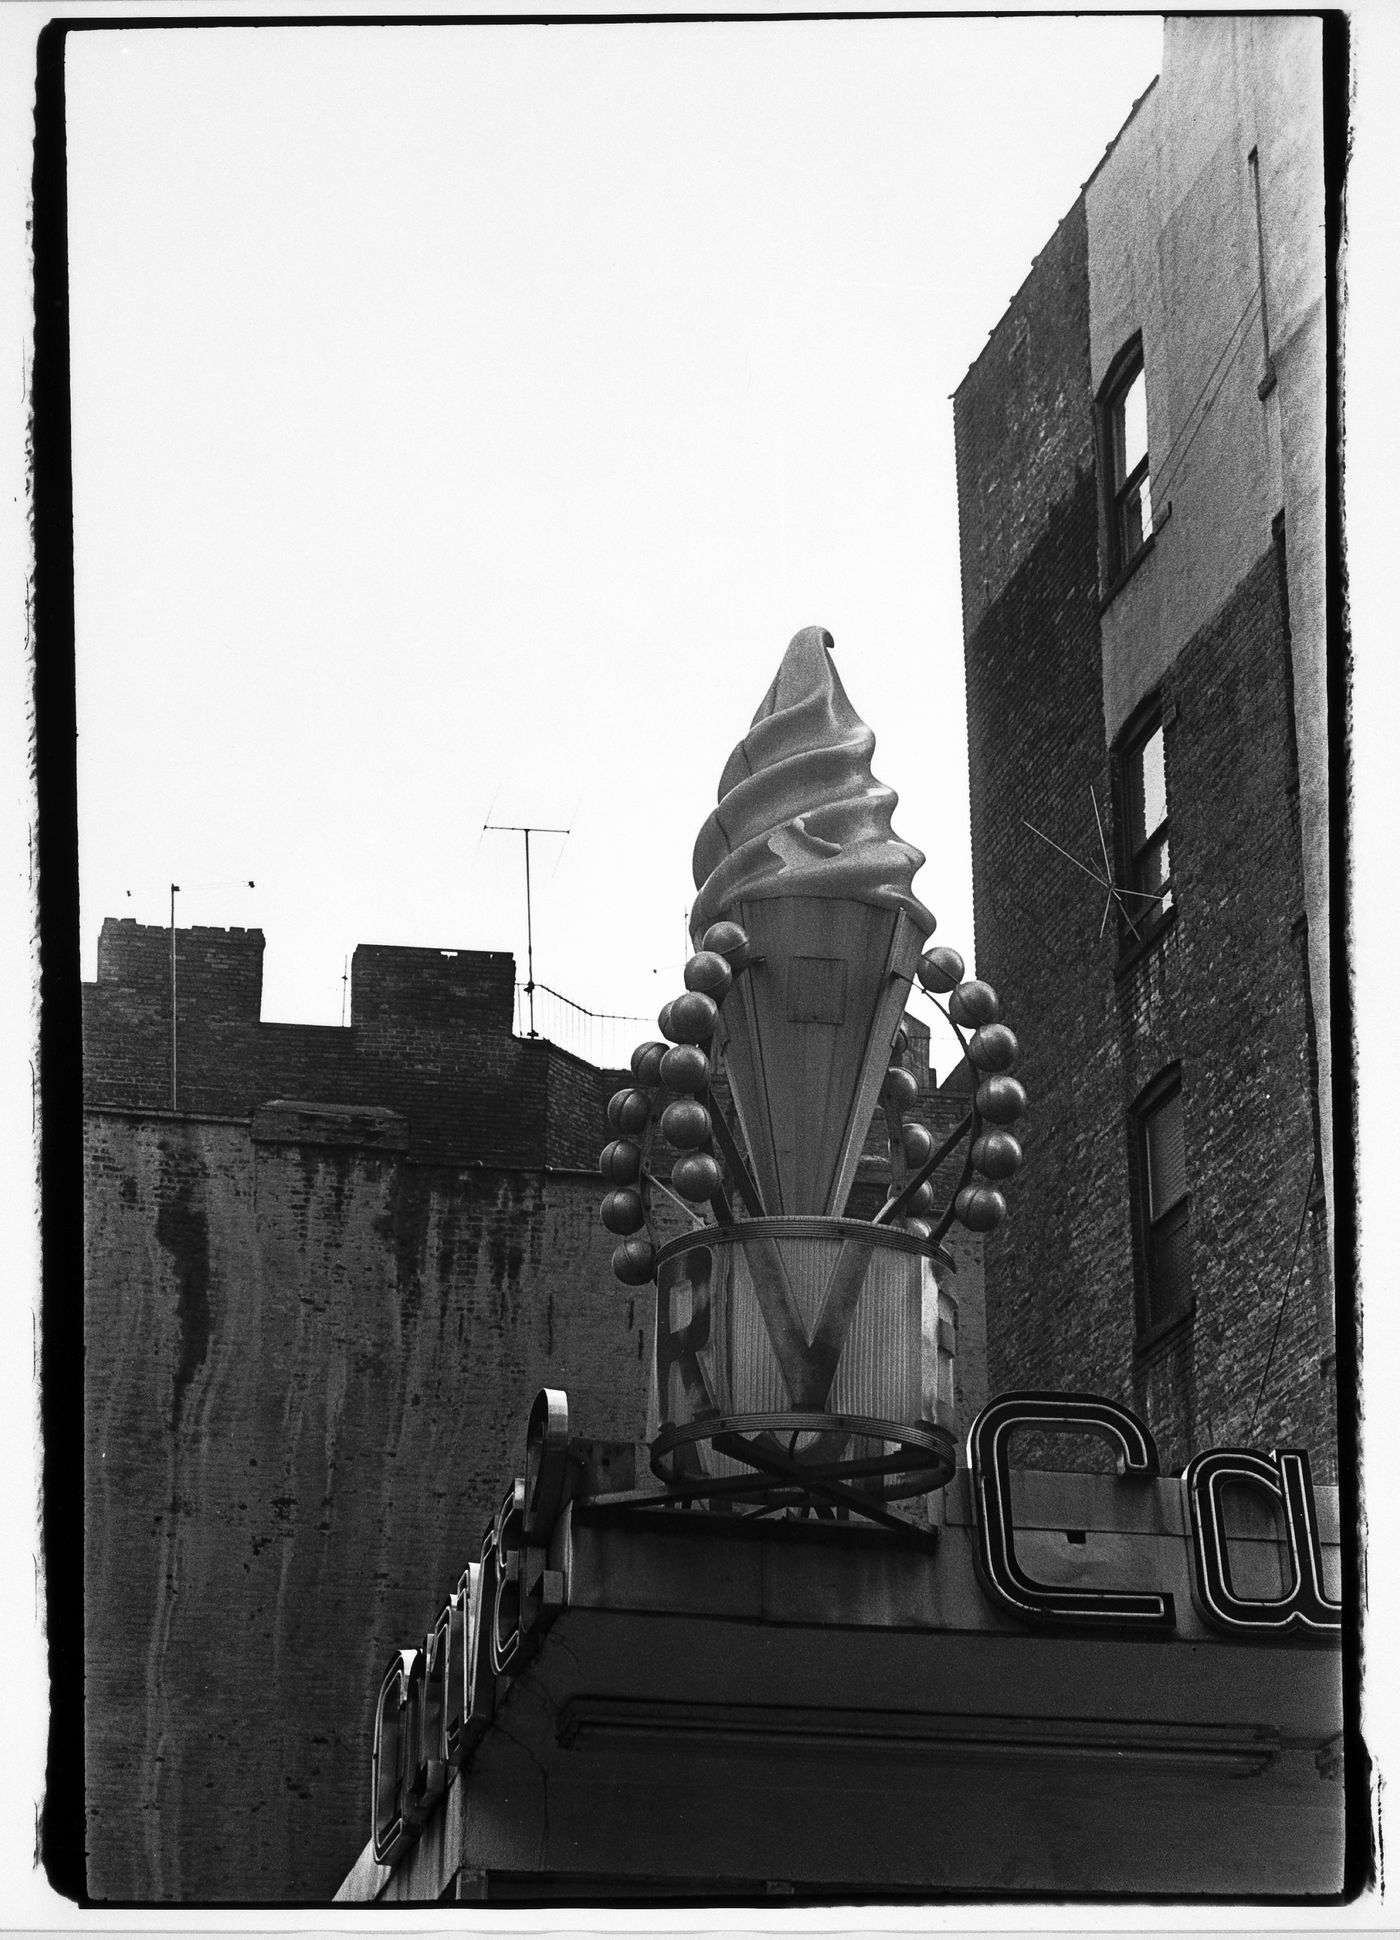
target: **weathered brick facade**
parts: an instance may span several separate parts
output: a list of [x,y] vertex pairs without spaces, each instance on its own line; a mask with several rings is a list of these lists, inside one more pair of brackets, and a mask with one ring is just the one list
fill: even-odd
[[[514,959],[508,954],[361,945],[354,953],[350,973],[351,1023],[342,1028],[259,1022],[263,936],[258,930],[191,928],[176,933],[177,1044],[176,1099],[181,1113],[246,1116],[260,1103],[277,1096],[387,1107],[406,1117],[411,1153],[464,1164],[593,1166],[605,1100],[620,1081],[547,1042],[513,1036]],[[89,1106],[113,1102],[163,1110],[171,1107],[170,931],[108,919],[100,935],[97,983],[84,986],[84,1094]]]
[[[1128,1208],[1119,1139],[1123,1107],[1113,1059],[1116,1036],[1110,945],[1098,939],[1103,899],[1027,822],[1089,863],[1098,861],[1091,788],[1104,802],[1106,775],[1097,615],[1097,518],[1088,360],[1083,208],[1065,220],[956,398],[964,604],[970,615],[966,669],[978,972],[994,983],[1023,1048],[1019,1071],[1033,1105],[1021,1134],[1028,1163],[1016,1183],[1013,1216],[987,1243],[989,1387],[1095,1388],[1130,1399],[1124,1378],[1132,1346],[1131,1269],[1126,1302],[1103,1297],[1125,1271]],[[1031,501],[1024,492],[1017,461],[1023,449],[1039,454],[1039,476],[1054,495]]]
[[[177,932],[178,1112],[170,1107],[169,931],[107,922],[96,984],[85,987],[86,1699],[88,1890],[97,1900],[322,1900],[335,1891],[366,1829],[373,1700],[391,1650],[417,1641],[463,1570],[520,1459],[528,1406],[542,1384],[567,1390],[575,1432],[627,1441],[645,1434],[653,1291],[618,1286],[598,1213],[606,1099],[622,1078],[511,1032],[514,965],[508,954],[360,948],[353,959],[353,1023],[344,1029],[260,1022],[262,934],[201,929]],[[957,1242],[963,1416],[983,1400],[979,1241]],[[876,1127],[852,1211],[872,1213],[888,1189]],[[964,1100],[925,1094],[918,1112],[941,1136],[960,1116]],[[927,1034],[911,1023],[914,1062],[927,1080]],[[682,1215],[662,1200],[660,1228],[681,1231]]]
[[354,1026],[345,1030],[259,1023],[262,935],[243,931],[179,931],[179,1113],[169,1108],[169,932],[109,922],[86,1003],[86,1667],[88,1886],[94,1898],[180,1900],[329,1897],[362,1825],[373,1700],[388,1652],[420,1635],[445,1587],[456,1582],[520,1457],[525,1415],[541,1384],[566,1388],[581,1432],[629,1439],[645,1430],[651,1305],[616,1285],[597,1212],[604,1103],[617,1078],[510,1032],[514,966],[508,955],[361,948],[354,958]]
[[1334,1477],[1335,1406],[1328,1255],[1319,1169],[1296,785],[1286,681],[1287,648],[1277,559],[1265,554],[1221,613],[1180,654],[1162,689],[1178,711],[1166,739],[1172,797],[1173,870],[1180,915],[1159,948],[1139,956],[1117,985],[1124,1095],[1134,1098],[1164,1065],[1180,1060],[1190,1171],[1195,1327],[1163,1340],[1139,1358],[1134,1385],[1139,1407],[1177,1425],[1187,1447],[1231,1441],[1308,1447],[1320,1475]]
[[[1000,991],[1024,1048],[1020,1072],[1032,1100],[1014,1218],[986,1244],[988,1385],[1090,1389],[1120,1398],[1146,1415],[1171,1470],[1207,1444],[1303,1445],[1321,1477],[1336,1473],[1331,1300],[1310,992],[1285,561],[1264,519],[1239,514],[1253,560],[1206,623],[1178,644],[1169,638],[1171,574],[1189,572],[1192,473],[1179,456],[1170,479],[1177,508],[1159,504],[1160,532],[1124,596],[1105,581],[1103,496],[1090,351],[1092,229],[1082,195],[1038,261],[955,397],[978,968]],[[1116,688],[1131,680],[1137,615],[1166,671],[1149,689],[1164,724],[1174,915],[1144,950],[1129,948],[1089,869],[1123,882],[1114,735],[1105,719],[1106,655],[1116,654]],[[1156,1075],[1179,1066],[1189,1194],[1191,1312],[1157,1329],[1144,1322],[1141,1160],[1132,1107]],[[1149,423],[1173,402],[1171,316],[1147,349]]]

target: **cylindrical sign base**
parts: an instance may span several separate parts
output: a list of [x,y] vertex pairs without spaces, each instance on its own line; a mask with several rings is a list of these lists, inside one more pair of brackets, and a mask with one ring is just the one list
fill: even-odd
[[780,1498],[799,1500],[806,1485],[832,1485],[872,1499],[894,1500],[941,1488],[955,1469],[953,1383],[955,1304],[935,1283],[929,1243],[888,1227],[842,1219],[797,1217],[711,1227],[668,1243],[659,1256],[651,1464],[661,1479],[699,1494],[696,1483],[713,1478],[720,1494],[735,1492],[744,1477],[763,1481]]

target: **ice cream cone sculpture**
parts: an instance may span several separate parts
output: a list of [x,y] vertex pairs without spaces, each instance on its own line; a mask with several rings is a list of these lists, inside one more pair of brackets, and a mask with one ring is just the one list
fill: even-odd
[[[876,739],[848,701],[823,628],[796,634],[748,731],[723,768],[717,803],[695,843],[691,956],[682,993],[660,1012],[661,1040],[640,1045],[632,1058],[633,1084],[614,1095],[607,1114],[615,1137],[602,1154],[604,1224],[619,1237],[613,1271],[629,1286],[658,1277],[656,1472],[695,1493],[804,1485],[849,1504],[935,1486],[951,1472],[951,1363],[942,1346],[956,1311],[930,1271],[950,1223],[989,1231],[1007,1212],[1000,1186],[1022,1163],[1012,1131],[1026,1097],[1010,1070],[1018,1051],[990,985],[967,977],[955,950],[924,947],[935,921],[911,887],[924,856],[892,831],[897,796],[870,769]],[[968,1115],[941,1146],[911,1112],[920,1087],[905,1063],[901,1019],[915,977],[947,1017],[979,1082]],[[872,1222],[844,1216],[874,1114],[882,1106],[889,1135],[891,1191]],[[941,1220],[932,1219],[932,1174],[966,1140],[960,1175]],[[688,1215],[692,1228],[658,1248],[654,1216],[659,1195]],[[664,1180],[655,1156],[663,1144],[679,1152]],[[722,1070],[738,1120],[726,1117]]]
[[912,879],[925,857],[893,834],[890,817],[898,799],[870,771],[875,736],[853,711],[832,659],[830,635],[810,627],[795,636],[749,730],[724,767],[717,804],[695,844],[692,934],[698,944],[715,921],[734,921],[748,937],[749,965],[722,1017],[723,1054],[764,1210],[770,1214],[839,1214],[845,1204],[889,1061],[891,1046],[933,917],[912,893]]

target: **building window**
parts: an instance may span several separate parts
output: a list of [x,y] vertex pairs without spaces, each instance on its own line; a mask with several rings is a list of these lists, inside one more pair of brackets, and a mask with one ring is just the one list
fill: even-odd
[[1141,341],[1138,337],[1118,357],[1103,392],[1102,415],[1108,492],[1109,576],[1112,581],[1125,571],[1146,545],[1153,531],[1147,427],[1145,377]]
[[1164,722],[1160,712],[1139,728],[1120,754],[1118,769],[1122,863],[1122,880],[1119,901],[1124,948],[1147,939],[1173,908]]
[[1179,1070],[1174,1067],[1156,1080],[1135,1107],[1139,1216],[1143,1292],[1142,1331],[1149,1331],[1186,1312],[1191,1305],[1189,1226],[1185,1136]]

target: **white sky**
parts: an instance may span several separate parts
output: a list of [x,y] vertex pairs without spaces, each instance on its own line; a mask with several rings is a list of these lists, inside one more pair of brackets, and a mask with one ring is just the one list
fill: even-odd
[[1160,62],[1160,20],[1121,18],[163,31],[86,34],[68,42],[69,157],[83,975],[91,979],[104,916],[167,922],[169,882],[181,883],[177,921],[261,926],[267,934],[264,1017],[338,1023],[344,959],[359,941],[514,950],[525,974],[522,838],[481,834],[484,821],[573,826],[533,841],[536,977],[591,1009],[650,1017],[680,986],[692,846],[719,777],[798,626],[827,625],[851,699],[877,733],[876,774],[901,794],[896,830],[930,857],[916,885],[947,941],[973,958],[951,393]]

